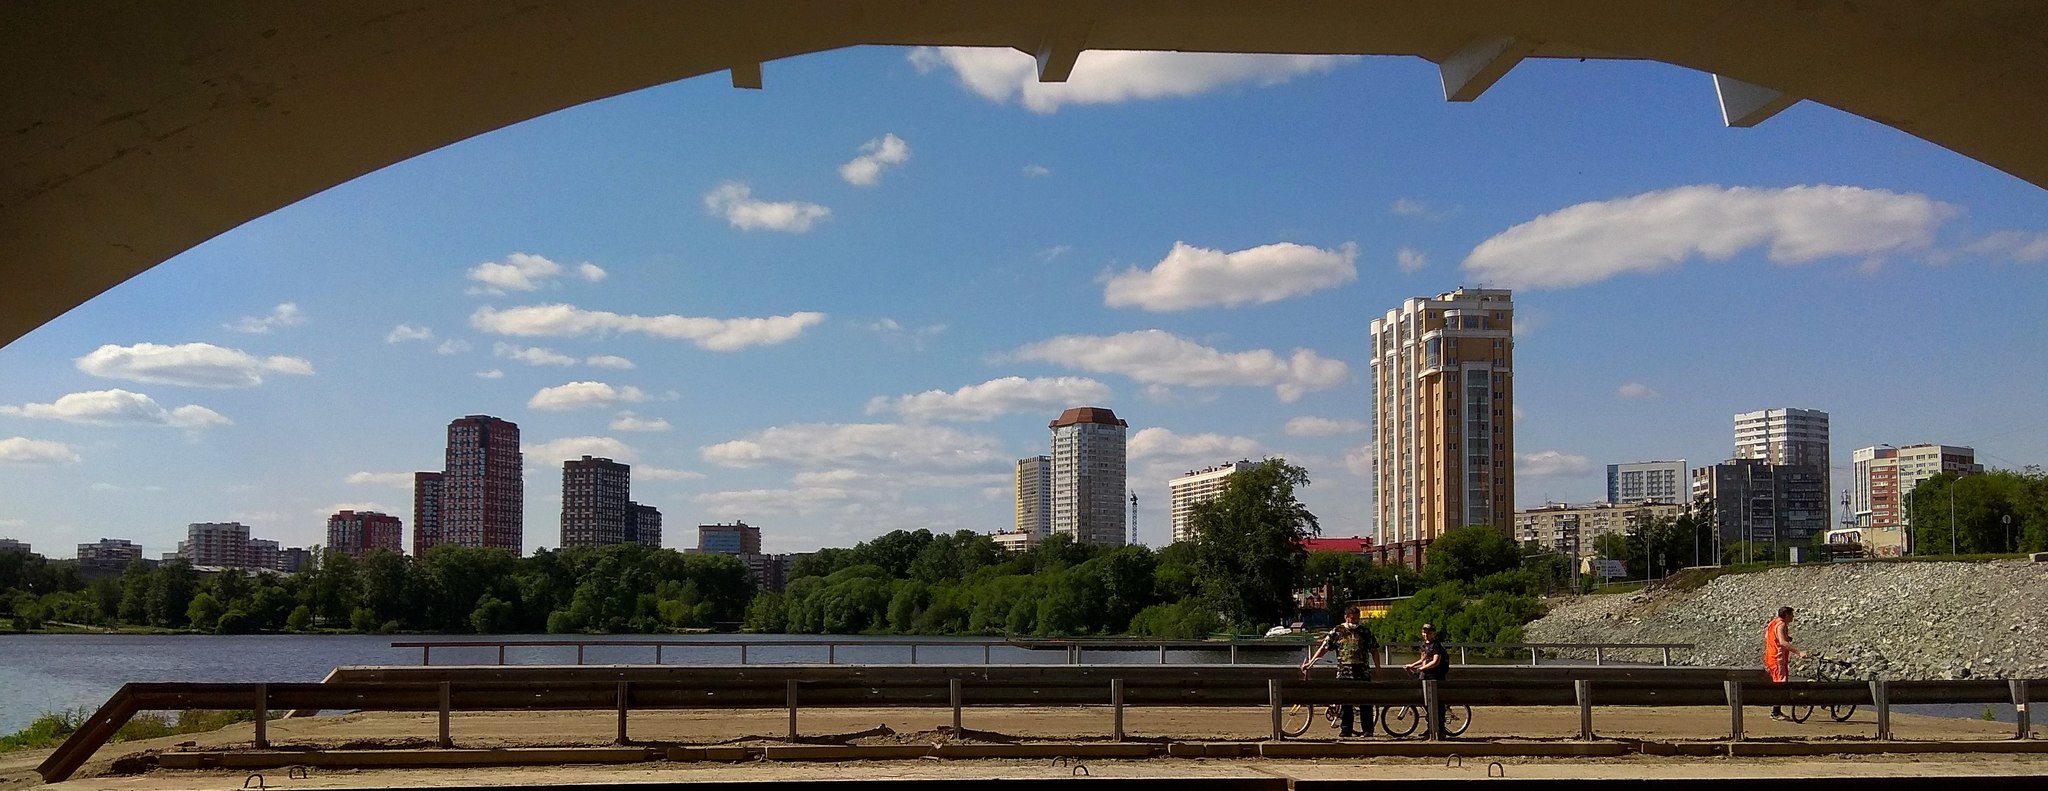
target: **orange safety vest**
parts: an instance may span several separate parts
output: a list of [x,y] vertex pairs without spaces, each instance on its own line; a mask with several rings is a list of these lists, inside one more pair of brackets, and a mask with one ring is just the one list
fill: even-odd
[[1785,623],[1779,618],[1775,617],[1767,625],[1764,640],[1764,659],[1767,666],[1776,664],[1785,661],[1787,652],[1779,637],[1781,624]]

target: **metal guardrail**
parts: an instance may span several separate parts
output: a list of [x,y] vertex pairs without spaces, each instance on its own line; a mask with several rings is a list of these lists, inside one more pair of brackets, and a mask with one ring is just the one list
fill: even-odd
[[[524,680],[402,681],[330,683],[130,683],[122,687],[36,769],[46,782],[65,781],[138,711],[149,710],[254,709],[256,748],[268,748],[268,712],[278,709],[337,709],[439,712],[439,745],[452,747],[449,724],[452,712],[544,710],[617,711],[617,742],[628,742],[628,717],[631,710],[787,708],[791,741],[796,739],[798,712],[806,708],[951,707],[957,733],[966,706],[1050,706],[1109,705],[1114,711],[1114,738],[1122,740],[1125,706],[1266,706],[1279,741],[1282,707],[1298,703],[1391,706],[1577,706],[1583,739],[1592,739],[1593,706],[1728,706],[1732,741],[1742,741],[1744,705],[1874,705],[1879,739],[1890,738],[1889,705],[1908,703],[2015,703],[2019,738],[2028,738],[2030,726],[2025,703],[2048,700],[2048,680],[1761,683],[1732,678],[1719,681],[1689,677],[1657,680],[1650,669],[1574,668],[1577,673],[1615,677],[1548,678],[1520,681],[1477,678],[1448,681],[1362,683],[1319,678],[1293,681],[1223,671],[1202,679],[1128,666],[975,667],[882,668],[883,673],[855,674],[856,668],[786,668],[779,675],[761,667],[691,668],[707,674],[686,680],[602,680],[591,676],[611,669],[525,668],[538,676]],[[830,670],[835,676],[799,679],[805,670]]]
[[[738,665],[752,665],[750,650],[765,648],[825,648],[824,664],[837,665],[841,648],[876,649],[908,649],[909,664],[919,664],[920,649],[982,649],[982,665],[993,665],[993,648],[1004,647],[1038,651],[1063,650],[1066,665],[1083,665],[1086,652],[1157,652],[1158,664],[1168,664],[1168,651],[1228,653],[1227,664],[1240,664],[1241,652],[1268,656],[1278,653],[1300,653],[1304,659],[1317,643],[1307,640],[1215,641],[1191,640],[1136,640],[1114,639],[950,641],[933,640],[864,641],[804,640],[765,642],[738,640],[596,640],[412,641],[390,643],[393,648],[420,648],[422,665],[431,665],[434,649],[496,649],[496,665],[507,664],[507,648],[575,648],[575,665],[585,664],[587,647],[652,649],[652,664],[662,665],[668,649],[737,649]],[[1671,666],[1674,651],[1691,651],[1695,645],[1682,643],[1474,643],[1445,643],[1446,648],[1458,651],[1458,664],[1469,664],[1471,652],[1528,652],[1530,667],[1542,664],[1542,652],[1591,651],[1596,666],[1606,664],[1610,651],[1660,651],[1662,665]],[[1390,663],[1395,647],[1420,651],[1418,643],[1382,644],[1381,664]],[[1287,662],[1267,662],[1258,664],[1291,664]]]

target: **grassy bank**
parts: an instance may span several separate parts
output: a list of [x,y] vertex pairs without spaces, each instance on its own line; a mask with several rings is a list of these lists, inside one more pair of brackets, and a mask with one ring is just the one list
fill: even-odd
[[[250,710],[184,711],[172,716],[165,714],[143,713],[133,718],[114,735],[113,741],[141,740],[173,735],[213,731],[237,723],[254,721],[255,713]],[[27,727],[13,734],[0,735],[0,752],[56,747],[77,730],[91,714],[86,709],[74,709],[68,711],[42,714]]]

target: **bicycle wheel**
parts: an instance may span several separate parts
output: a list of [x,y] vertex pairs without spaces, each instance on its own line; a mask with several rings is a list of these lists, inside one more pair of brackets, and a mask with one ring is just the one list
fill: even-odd
[[1446,706],[1444,710],[1444,728],[1446,737],[1455,737],[1463,735],[1471,723],[1471,710],[1469,706],[1461,705]]
[[1828,706],[1830,718],[1837,722],[1846,722],[1853,716],[1857,709],[1857,705],[1853,704],[1848,704],[1844,705],[1832,705]]
[[1304,734],[1319,714],[1317,707],[1306,704],[1295,704],[1282,711],[1281,733],[1288,737],[1298,737]]
[[1405,737],[1414,733],[1420,718],[1420,709],[1412,706],[1400,706],[1380,709],[1379,716],[1382,728],[1390,737]]
[[1815,707],[1811,705],[1794,705],[1785,707],[1791,720],[1796,723],[1805,723],[1812,716]]

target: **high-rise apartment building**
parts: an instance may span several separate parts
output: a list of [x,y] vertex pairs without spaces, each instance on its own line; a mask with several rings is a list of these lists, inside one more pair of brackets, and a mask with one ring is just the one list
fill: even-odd
[[29,555],[33,554],[31,544],[10,538],[0,538],[0,553],[16,553],[24,555]]
[[1374,483],[1377,547],[1382,559],[1419,565],[1425,544],[1449,530],[1468,525],[1488,524],[1508,535],[1513,529],[1513,304],[1509,290],[1463,288],[1431,298],[1412,298],[1371,323],[1372,414],[1376,440]]
[[443,472],[422,471],[414,473],[414,529],[413,552],[414,556],[423,556],[428,548],[441,544],[441,511],[443,491]]
[[1732,459],[1722,463],[1692,470],[1692,501],[1704,503],[1706,516],[1712,518],[1723,542],[1746,540],[1756,543],[1806,545],[1815,534],[1828,530],[1829,501],[1825,469],[1807,465],[1774,464],[1761,459]]
[[1248,460],[1241,460],[1192,471],[1168,481],[1170,498],[1172,542],[1177,542],[1194,539],[1194,534],[1190,520],[1195,504],[1218,497],[1227,486],[1231,475],[1255,465]]
[[[344,553],[352,558],[359,559],[372,550],[384,550],[396,553],[403,553],[402,521],[396,516],[372,511],[341,510],[330,516],[327,525],[327,548]],[[274,558],[268,567],[276,567],[278,562]]]
[[1106,407],[1073,407],[1048,424],[1051,431],[1050,507],[1049,534],[1066,534],[1076,542],[1114,546],[1126,545],[1126,435],[1128,424]]
[[440,543],[503,549],[518,555],[523,553],[523,471],[519,427],[514,423],[486,415],[470,415],[449,423],[440,512]]
[[730,524],[699,524],[698,529],[699,536],[697,550],[703,552],[736,555],[761,554],[761,536],[760,529],[740,521]]
[[1015,475],[1015,515],[1014,532],[1040,538],[1048,534],[1050,529],[1051,459],[1047,456],[1034,456],[1017,460]]
[[1907,501],[1909,493],[1920,483],[1941,473],[1980,474],[1984,468],[1975,461],[1973,448],[1932,444],[1917,444],[1900,447],[1875,446],[1858,449],[1852,453],[1853,471],[1851,510],[1859,527],[1896,528],[1908,524]]
[[1679,504],[1689,503],[1690,484],[1686,462],[1682,460],[1669,461],[1650,461],[1607,465],[1607,502],[1611,504],[1635,504],[1648,502]]
[[[282,550],[278,541],[251,537],[247,545],[244,568],[256,570],[279,570],[281,566],[281,559]],[[395,542],[392,550],[397,551]]]
[[630,466],[610,459],[587,456],[563,462],[560,547],[626,544],[629,540]]
[[143,559],[143,552],[140,545],[128,540],[103,538],[96,542],[77,544],[77,557],[82,567],[118,570],[124,570],[131,562]]
[[248,566],[250,528],[237,522],[224,523],[192,523],[188,525],[188,539],[178,543],[176,555],[194,566],[241,568]]
[[656,507],[635,502],[628,502],[626,511],[627,515],[626,543],[636,543],[650,547],[661,547],[663,538],[663,524],[661,511]]
[[[1735,459],[1764,460],[1773,465],[1802,466],[1817,471],[1823,492],[1832,492],[1829,417],[1825,411],[1793,408],[1770,408],[1734,415],[1735,441]],[[1821,517],[1826,522],[1832,503],[1824,498]]]

